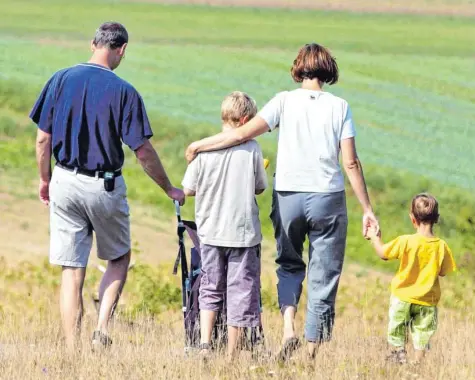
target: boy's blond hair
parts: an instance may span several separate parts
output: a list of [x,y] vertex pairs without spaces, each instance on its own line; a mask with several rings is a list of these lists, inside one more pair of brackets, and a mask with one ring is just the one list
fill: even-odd
[[248,116],[248,120],[252,119],[257,113],[257,106],[255,101],[247,94],[243,92],[239,91],[235,91],[225,97],[222,103],[221,108],[221,118],[223,123],[229,124],[235,127],[240,126],[242,117],[243,118]]

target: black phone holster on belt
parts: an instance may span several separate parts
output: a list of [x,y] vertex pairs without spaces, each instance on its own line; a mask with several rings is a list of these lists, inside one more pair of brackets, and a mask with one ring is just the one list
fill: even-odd
[[115,188],[115,179],[116,177],[114,172],[104,172],[104,187],[105,191],[110,192],[112,192]]

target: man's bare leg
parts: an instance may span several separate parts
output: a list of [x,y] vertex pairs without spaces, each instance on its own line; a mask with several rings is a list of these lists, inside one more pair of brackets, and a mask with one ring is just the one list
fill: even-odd
[[74,351],[77,347],[77,341],[80,331],[82,315],[83,315],[83,303],[82,292],[86,270],[86,268],[64,267],[62,269],[62,276],[60,296],[60,308],[67,349],[70,351]]
[[98,323],[96,330],[104,334],[108,335],[108,326],[112,312],[118,302],[121,292],[126,281],[128,270],[128,266],[130,262],[131,253],[130,251],[123,256],[115,260],[109,262],[106,270],[102,278],[99,290],[99,297],[100,303]]

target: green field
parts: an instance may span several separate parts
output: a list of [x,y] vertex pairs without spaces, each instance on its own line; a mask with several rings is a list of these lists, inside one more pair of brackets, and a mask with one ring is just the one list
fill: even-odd
[[[473,172],[475,131],[474,22],[470,17],[409,15],[344,12],[158,5],[152,0],[87,0],[68,2],[57,0],[0,0],[0,241],[0,371],[0,379],[129,378],[167,378],[260,379],[268,374],[280,379],[475,379],[473,344],[475,297],[475,176]],[[363,163],[370,193],[386,240],[413,231],[407,215],[411,196],[422,191],[431,191],[440,201],[441,220],[437,232],[452,246],[460,271],[443,282],[440,325],[429,360],[420,367],[390,367],[384,363],[389,274],[398,263],[387,264],[378,259],[367,241],[361,237],[361,209],[348,185],[349,233],[347,244],[347,260],[338,296],[336,338],[319,353],[313,373],[302,356],[284,367],[266,359],[253,371],[245,354],[233,367],[219,357],[207,368],[192,358],[184,361],[182,348],[183,333],[179,279],[171,275],[169,260],[176,252],[172,203],[143,172],[132,153],[128,151],[125,172],[132,208],[132,230],[151,240],[145,250],[138,240],[132,249],[138,264],[131,270],[118,311],[113,333],[114,344],[111,352],[97,357],[85,348],[73,359],[64,356],[58,302],[60,268],[49,265],[46,258],[39,259],[47,250],[47,227],[47,209],[36,206],[37,174],[35,159],[35,127],[27,116],[42,86],[56,70],[89,60],[89,42],[99,24],[113,19],[125,23],[131,39],[124,61],[116,73],[133,84],[144,98],[155,135],[153,141],[173,182],[178,186],[186,168],[183,149],[194,140],[220,130],[220,100],[232,90],[244,90],[254,97],[260,107],[278,91],[295,88],[288,71],[300,46],[313,40],[329,47],[337,57],[341,74],[340,84],[326,89],[349,100],[357,127],[357,147]],[[273,237],[269,219],[271,191],[258,198],[265,235],[262,290],[267,347],[275,352],[279,348],[282,320],[278,310],[273,261]],[[457,4],[458,14],[470,8],[473,0],[404,0],[397,3],[413,12],[444,12]],[[86,348],[97,317],[89,299],[96,289],[101,274],[90,266],[85,286],[86,307],[85,324],[81,341]],[[269,179],[274,169],[277,132],[258,138],[270,162]],[[371,9],[371,0],[334,0],[344,9]],[[390,10],[397,0],[381,0],[373,10]],[[275,0],[275,4],[310,4],[310,0]],[[187,217],[193,218],[193,200],[183,209]],[[297,324],[300,332],[305,312],[299,312]],[[253,0],[231,0],[236,4]],[[17,251],[24,255],[16,261]]]
[[[126,58],[117,73],[135,86],[143,95],[156,136],[154,140],[173,180],[178,184],[185,170],[183,152],[187,143],[220,129],[219,108],[223,96],[236,89],[248,91],[261,106],[279,90],[295,88],[289,74],[289,67],[299,47],[308,41],[316,41],[330,47],[336,56],[341,70],[341,82],[328,90],[347,99],[352,107],[357,127],[359,152],[366,169],[370,189],[386,238],[411,231],[406,219],[409,200],[417,191],[430,190],[440,199],[442,216],[441,233],[450,241],[458,257],[475,247],[475,209],[470,190],[475,184],[472,165],[475,160],[473,119],[475,99],[475,81],[473,77],[473,41],[475,26],[469,18],[251,9],[171,6],[110,1],[85,1],[66,5],[59,1],[1,1],[2,17],[0,28],[0,173],[4,189],[34,196],[36,177],[33,140],[36,130],[26,116],[43,84],[58,69],[87,60],[89,56],[88,43],[101,21],[115,19],[124,23],[129,28],[130,44]],[[172,211],[168,201],[144,174],[129,153],[126,172],[130,198],[144,203],[156,205],[164,213]],[[359,232],[360,211],[354,198],[350,197],[350,232],[347,254],[355,260],[373,265],[380,265]],[[260,138],[266,155],[274,162],[277,133]],[[271,231],[267,215],[270,208],[270,191],[260,200],[267,239],[271,239]],[[192,216],[192,206],[185,213]]]

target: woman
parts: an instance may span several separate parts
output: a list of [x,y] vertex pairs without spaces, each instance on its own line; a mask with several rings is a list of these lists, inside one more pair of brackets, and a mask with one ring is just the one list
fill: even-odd
[[277,249],[278,300],[284,320],[283,345],[279,355],[280,360],[286,360],[299,345],[294,328],[294,322],[305,276],[306,266],[302,257],[304,240],[309,238],[308,296],[305,335],[309,357],[314,359],[318,347],[321,343],[330,340],[334,321],[335,300],[343,263],[347,231],[347,216],[343,174],[339,162],[339,154],[352,187],[363,209],[363,233],[365,237],[369,227],[379,225],[373,212],[366,187],[361,164],[356,153],[354,128],[350,109],[346,101],[322,90],[324,84],[332,85],[338,81],[338,67],[334,58],[325,47],[312,43],[301,48],[291,68],[291,74],[295,82],[302,84],[300,89],[278,93],[254,118],[241,128],[221,133],[191,144],[186,151],[187,160],[191,161],[200,152],[222,149],[242,143],[279,127],[279,138],[271,218],[274,226]]

